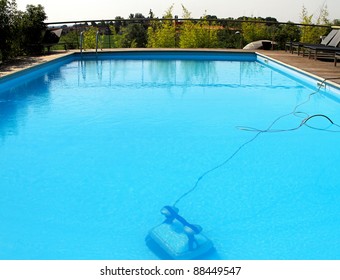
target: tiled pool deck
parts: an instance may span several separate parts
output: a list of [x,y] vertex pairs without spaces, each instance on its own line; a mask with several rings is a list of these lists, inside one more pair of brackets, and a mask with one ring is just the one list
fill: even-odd
[[[328,79],[335,83],[340,85],[340,63],[335,67],[333,61],[323,61],[310,59],[286,52],[282,51],[269,51],[260,50],[256,51],[256,52],[267,56],[271,58],[279,61],[307,72],[320,77],[324,79]],[[0,78],[5,76],[40,64],[46,62],[50,61],[63,56],[72,54],[75,51],[69,51],[65,52],[63,51],[61,52],[54,52],[50,54],[36,57],[31,57],[19,58],[11,62],[4,65],[0,65]],[[227,52],[246,52],[243,50],[239,50],[220,50]],[[111,49],[107,51],[122,51],[122,49]],[[129,51],[133,51],[135,49],[128,49]],[[147,49],[136,49],[139,51]]]

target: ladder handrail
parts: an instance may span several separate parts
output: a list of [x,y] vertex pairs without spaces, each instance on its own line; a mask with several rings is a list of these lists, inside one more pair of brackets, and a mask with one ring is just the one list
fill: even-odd
[[96,53],[97,55],[98,48],[99,34],[101,32],[97,31],[96,34]]
[[84,34],[84,32],[83,30],[80,34],[80,51],[82,54],[83,48]]

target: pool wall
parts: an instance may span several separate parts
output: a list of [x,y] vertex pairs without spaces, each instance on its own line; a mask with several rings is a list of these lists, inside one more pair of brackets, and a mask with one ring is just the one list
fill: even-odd
[[111,59],[122,60],[170,60],[179,59],[183,60],[232,61],[256,61],[301,83],[313,89],[322,89],[323,93],[337,100],[340,100],[340,85],[292,66],[279,61],[259,53],[253,52],[236,51],[234,52],[222,50],[179,50],[158,50],[147,49],[143,50],[118,50],[107,52],[88,52],[84,53],[76,52],[70,53],[61,57],[42,63],[0,78],[0,91],[26,82],[26,80],[45,73],[51,68],[76,60],[91,60],[96,59],[107,60]]
[[94,53],[82,54],[78,53],[75,55],[79,58],[89,60],[97,59],[99,57],[102,59],[110,59],[141,60],[145,59],[152,60],[205,60],[211,61],[215,60],[224,61],[256,61],[257,55],[253,52],[236,52],[214,51],[176,50],[167,51],[161,50],[152,50],[148,50],[138,51],[118,51],[112,52]]
[[13,86],[17,86],[24,83],[28,80],[37,76],[44,74],[49,71],[49,69],[59,66],[63,65],[74,60],[75,58],[75,53],[71,53],[64,56],[45,62],[24,69],[7,75],[3,77],[0,77],[0,91],[7,89]]

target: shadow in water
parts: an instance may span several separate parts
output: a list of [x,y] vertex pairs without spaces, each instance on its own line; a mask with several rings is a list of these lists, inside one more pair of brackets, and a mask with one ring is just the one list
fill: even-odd
[[[147,236],[145,239],[146,246],[154,253],[156,257],[162,260],[173,260],[173,258],[168,254],[153,240]],[[195,258],[192,259],[194,260],[220,260],[221,258],[215,248],[213,247],[207,252]]]
[[26,74],[12,80],[3,83],[0,93],[0,139],[4,139],[8,135],[17,134],[19,124],[27,117],[30,107],[44,106],[46,107],[50,101],[50,92],[51,82],[54,80],[58,80],[62,78],[61,72],[59,67],[52,72],[48,72],[32,78],[26,76]]

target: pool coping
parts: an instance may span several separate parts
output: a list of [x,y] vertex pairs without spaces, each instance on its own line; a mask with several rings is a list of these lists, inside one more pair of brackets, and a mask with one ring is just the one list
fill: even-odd
[[317,91],[321,90],[329,96],[333,96],[336,100],[340,101],[340,85],[336,83],[329,79],[325,78],[319,76],[283,62],[272,58],[262,54],[257,54],[257,61],[271,68],[275,71],[277,71],[285,75],[287,75],[291,78],[300,82],[309,87],[316,89]]
[[[268,59],[291,70],[295,71],[313,79],[314,79],[319,82],[318,85],[320,85],[320,83],[324,83],[329,85],[338,89],[340,89],[340,84],[337,83],[331,80],[335,78],[330,78],[322,77],[313,73],[307,71],[299,68],[297,67],[281,61],[269,56],[262,53],[260,53],[256,52],[257,55],[264,58],[264,59]],[[340,72],[339,74],[339,81],[340,79]]]
[[66,53],[55,53],[51,55],[47,55],[34,57],[20,58],[14,61],[5,67],[5,72],[1,71],[2,70],[0,67],[0,82],[9,80],[26,73],[34,69],[38,69],[43,67],[49,64],[55,63],[56,61],[61,60],[65,58],[73,56],[75,52],[68,52]]

